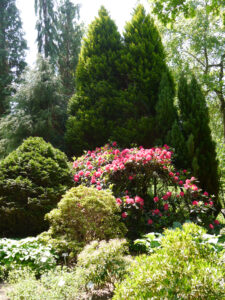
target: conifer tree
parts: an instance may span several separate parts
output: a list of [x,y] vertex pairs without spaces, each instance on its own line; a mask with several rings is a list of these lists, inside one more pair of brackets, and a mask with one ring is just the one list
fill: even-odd
[[40,55],[37,60],[36,65],[34,69],[28,69],[22,76],[23,81],[17,88],[14,94],[11,98],[11,105],[12,109],[11,113],[1,120],[0,132],[2,139],[0,146],[0,156],[4,156],[19,146],[22,142],[22,141],[30,136],[36,136],[43,137],[46,141],[51,143],[56,147],[64,150],[64,136],[65,128],[67,103],[61,91],[62,87],[58,77],[55,76],[52,65]]
[[138,5],[134,12],[132,19],[125,25],[124,40],[124,48],[122,52],[121,65],[120,71],[124,78],[124,97],[133,105],[133,111],[131,116],[126,122],[125,126],[128,136],[124,135],[124,144],[133,142],[147,147],[164,140],[172,126],[176,114],[176,110],[173,104],[174,98],[174,83],[165,61],[166,57],[159,33],[153,21],[142,5]]
[[25,58],[25,51],[27,48],[27,46],[22,29],[22,25],[20,17],[19,12],[16,6],[15,0],[1,0],[0,3],[0,116],[6,113],[6,112],[9,107],[9,105],[7,101],[7,97],[11,94],[11,83],[18,80],[19,77],[26,65]]
[[209,124],[209,116],[205,98],[195,77],[193,75],[190,81],[190,83],[183,73],[179,81],[178,94],[178,99],[182,128],[186,143],[186,148],[184,148],[184,153],[186,153],[187,161],[186,167],[191,169],[192,173],[199,179],[201,188],[217,196],[219,187],[217,171],[218,162],[217,162],[214,142],[212,140]]
[[36,24],[36,28],[38,32],[37,38],[38,48],[38,53],[43,54],[45,58],[50,58],[51,63],[55,63],[57,58],[57,18],[54,9],[55,0],[35,0],[35,12],[38,17],[38,20]]
[[76,72],[76,93],[72,98],[69,104],[69,118],[67,124],[66,140],[69,154],[79,154],[86,149],[92,149],[105,143],[111,136],[116,121],[119,125],[122,118],[123,110],[127,108],[120,96],[120,91],[122,82],[118,70],[118,62],[122,45],[121,41],[121,37],[115,24],[104,7],[100,8],[98,17],[90,24],[87,35],[83,42]]
[[80,52],[81,39],[83,32],[82,26],[77,22],[79,18],[79,11],[80,7],[79,5],[75,5],[69,0],[62,0],[58,9],[58,47],[59,51],[58,56],[58,63],[59,71],[64,89],[64,93],[69,97],[71,97],[75,90],[75,72],[78,61],[79,52]]

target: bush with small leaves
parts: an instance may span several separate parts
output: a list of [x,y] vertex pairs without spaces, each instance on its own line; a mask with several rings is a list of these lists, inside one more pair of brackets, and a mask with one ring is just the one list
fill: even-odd
[[84,299],[85,293],[82,288],[84,285],[84,281],[81,273],[76,273],[75,270],[70,270],[65,267],[56,267],[56,268],[45,273],[39,278],[41,279],[36,279],[35,275],[30,269],[26,269],[22,271],[18,270],[10,272],[8,282],[10,283],[11,287],[9,294],[11,300],[22,300],[24,299],[35,300],[45,299],[52,300],[58,299],[63,300],[79,300]]
[[[59,246],[63,241],[67,243],[67,249],[62,249],[63,251],[67,250],[75,253],[84,246],[91,241],[99,239],[100,240],[107,240],[118,237],[123,237],[126,232],[126,227],[120,220],[120,209],[116,203],[116,200],[109,190],[104,190],[100,191],[92,187],[86,187],[81,185],[71,189],[63,196],[62,200],[58,203],[58,207],[46,215],[46,217],[50,224],[50,228],[48,233],[50,237],[57,242]],[[72,257],[74,253],[70,253]]]
[[131,258],[125,255],[128,251],[128,247],[126,239],[121,240],[117,239],[113,239],[109,241],[94,241],[87,245],[78,256],[77,266],[80,268],[85,269],[86,279],[87,284],[92,284],[96,288],[104,286],[107,284],[112,284],[114,285],[116,281],[120,281],[123,276],[125,275],[127,267],[128,267],[132,260]]
[[59,150],[55,149],[51,144],[47,143],[41,138],[36,137],[25,140],[23,144],[5,158],[0,164],[0,233],[1,237],[34,235],[41,232],[46,229],[48,224],[44,219],[44,215],[56,206],[61,197],[72,184],[72,177],[66,156]]
[[187,223],[183,225],[183,229],[177,228],[174,230],[165,230],[164,236],[161,240],[161,248],[150,256],[143,255],[137,258],[135,263],[131,267],[123,282],[118,284],[117,283],[113,300],[122,299],[169,299],[224,299],[225,295],[225,271],[223,262],[221,259],[223,252],[217,252],[210,243],[202,243],[202,237],[207,233],[204,229],[192,223]]

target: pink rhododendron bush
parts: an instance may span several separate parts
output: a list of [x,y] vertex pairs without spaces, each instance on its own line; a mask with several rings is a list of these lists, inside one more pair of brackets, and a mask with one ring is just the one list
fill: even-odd
[[197,184],[197,179],[188,175],[186,169],[180,172],[176,171],[172,161],[173,153],[167,145],[162,148],[158,148],[144,149],[143,147],[126,149],[118,149],[115,141],[112,145],[108,144],[103,147],[87,152],[82,156],[76,159],[73,164],[74,172],[74,180],[76,185],[94,186],[97,190],[111,188],[116,199],[118,205],[121,209],[121,216],[129,230],[129,236],[134,237],[142,233],[152,231],[159,231],[166,227],[170,226],[175,222],[182,222],[189,220],[206,227],[211,231],[218,225],[218,221],[213,219],[214,208],[212,199],[207,192],[200,189]]

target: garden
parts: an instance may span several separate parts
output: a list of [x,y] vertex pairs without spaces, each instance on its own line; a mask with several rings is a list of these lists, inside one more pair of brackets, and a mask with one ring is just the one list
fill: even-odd
[[99,9],[98,15],[85,32],[83,25],[78,23],[80,6],[68,0],[39,0],[35,1],[38,55],[35,67],[25,68],[24,52],[27,48],[23,35],[19,13],[14,0],[3,0],[4,7],[0,5],[0,286],[0,299],[21,300],[117,300],[180,299],[225,300],[225,156],[224,67],[225,19],[224,4],[219,1],[197,1],[148,0],[151,16],[140,3],[134,10],[131,20],[127,22],[122,35],[104,6]]

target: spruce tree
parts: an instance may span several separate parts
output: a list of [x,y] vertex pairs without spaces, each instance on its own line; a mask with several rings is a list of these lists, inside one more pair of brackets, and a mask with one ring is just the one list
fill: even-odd
[[11,83],[17,81],[20,75],[24,69],[26,65],[25,58],[25,51],[27,48],[27,46],[22,29],[22,23],[20,17],[19,12],[16,6],[15,0],[1,0],[0,3],[0,116],[6,113],[9,108],[9,104],[7,101],[7,97],[12,93],[11,87]]
[[121,37],[115,24],[104,7],[100,8],[98,17],[90,24],[86,37],[83,42],[76,72],[76,93],[69,102],[69,118],[67,124],[66,140],[69,154],[80,154],[83,150],[92,149],[105,143],[111,136],[116,121],[119,125],[122,118],[122,110],[127,108],[119,97],[121,86],[121,79],[118,70],[118,62],[122,45],[121,41]]
[[37,38],[38,50],[39,53],[44,55],[45,58],[50,58],[51,62],[55,63],[57,59],[57,18],[54,9],[55,0],[35,0],[35,12],[38,17],[37,23],[36,24],[36,28],[38,32]]
[[120,73],[124,76],[124,97],[132,104],[133,108],[132,114],[124,125],[127,135],[123,134],[125,144],[133,142],[147,147],[152,146],[156,143],[163,141],[171,128],[176,114],[176,110],[173,104],[174,96],[174,83],[170,73],[166,64],[166,58],[160,35],[149,14],[146,14],[144,7],[142,5],[138,5],[134,12],[132,19],[125,25],[124,40],[124,47],[122,53]]
[[58,78],[55,76],[53,68],[51,64],[41,56],[39,56],[34,69],[28,69],[22,76],[23,81],[17,88],[14,94],[11,98],[11,113],[6,117],[1,119],[0,133],[3,140],[0,146],[0,155],[4,156],[19,146],[22,142],[22,141],[30,136],[38,136],[44,138],[46,142],[49,142],[58,148],[64,150],[64,138],[67,102],[62,94],[62,86]]
[[78,61],[79,52],[80,52],[81,39],[83,32],[82,26],[77,22],[79,18],[79,11],[80,7],[79,5],[75,5],[69,0],[62,0],[58,9],[58,47],[59,51],[58,56],[58,67],[64,89],[64,93],[69,97],[71,97],[75,90],[75,72]]
[[[193,75],[189,83],[186,76],[183,73],[179,81],[178,94],[178,99],[182,128],[186,143],[186,148],[183,149],[186,154],[187,160],[186,168],[191,168],[192,173],[199,179],[201,187],[208,192],[217,196],[219,185],[217,171],[218,163],[216,159],[216,155],[214,142],[212,140],[209,124],[209,117],[205,97],[195,77]],[[219,204],[216,205],[219,209]]]

